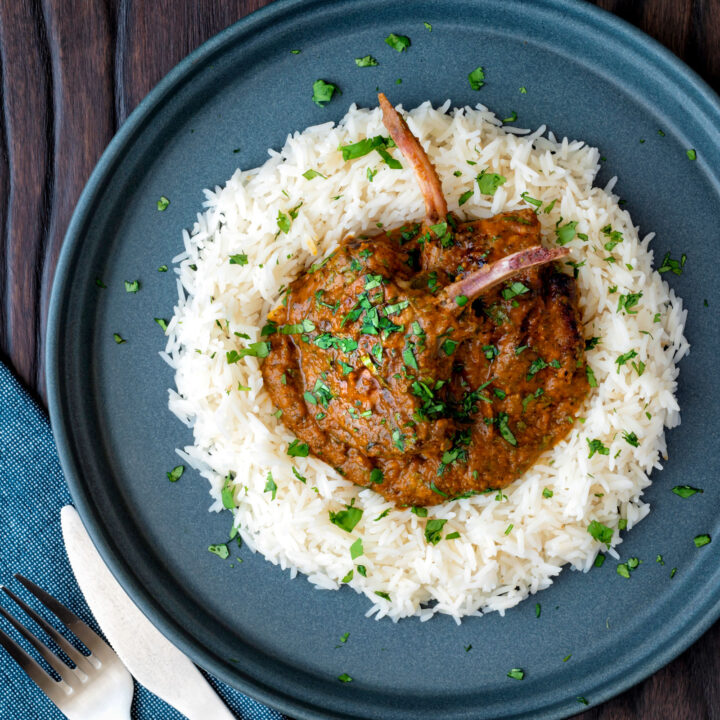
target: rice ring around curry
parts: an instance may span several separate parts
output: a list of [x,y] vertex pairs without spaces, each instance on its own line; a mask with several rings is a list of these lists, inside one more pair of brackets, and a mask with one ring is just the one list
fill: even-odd
[[[497,492],[451,499],[429,507],[402,508],[372,489],[357,486],[311,452],[287,426],[263,381],[268,337],[261,334],[271,312],[281,304],[283,289],[334,252],[341,254],[343,240],[352,234],[361,245],[380,225],[411,230],[426,215],[414,172],[389,166],[375,150],[346,161],[339,149],[383,134],[380,112],[352,108],[337,126],[330,123],[297,133],[260,168],[237,172],[225,186],[206,191],[206,206],[190,233],[184,233],[184,252],[176,259],[180,293],[163,357],[174,367],[176,388],[170,392],[170,409],[193,429],[194,441],[178,452],[210,482],[213,511],[231,509],[235,529],[248,547],[294,574],[301,571],[318,588],[337,589],[346,584],[372,601],[368,613],[395,619],[446,613],[455,618],[508,608],[549,585],[565,564],[587,572],[599,550],[614,554],[623,529],[630,530],[650,510],[641,497],[653,468],[660,469],[665,452],[664,429],[680,423],[675,396],[678,360],[687,352],[682,302],[652,268],[651,236],[642,239],[611,189],[592,186],[599,166],[599,151],[582,143],[505,128],[486,108],[434,109],[427,103],[408,113],[408,122],[438,172],[452,215],[460,225],[469,218],[487,228],[510,214],[537,223],[545,241],[570,251],[562,273],[547,265],[527,272],[537,277],[518,281],[530,290],[509,299],[510,311],[520,312],[526,295],[574,297],[564,277],[573,280],[584,355],[583,368],[571,368],[575,342],[567,356],[567,371],[584,372],[589,389],[563,439],[537,457],[521,476]],[[515,340],[511,357],[503,344],[476,340],[472,359],[477,369],[525,355],[521,340]],[[536,374],[549,379],[560,378],[549,338]],[[511,233],[519,238],[536,232],[532,225],[510,221]],[[440,288],[453,284],[459,273],[444,275],[437,269]],[[526,413],[539,406],[533,392],[522,398]],[[530,357],[515,366],[523,381],[530,373]],[[486,426],[506,444],[496,423]],[[520,445],[521,434],[511,420],[510,429]],[[402,157],[396,148],[386,148],[392,158]],[[449,384],[457,401],[464,393]],[[478,375],[470,392],[485,382]],[[544,312],[535,312],[536,322],[541,326]]]

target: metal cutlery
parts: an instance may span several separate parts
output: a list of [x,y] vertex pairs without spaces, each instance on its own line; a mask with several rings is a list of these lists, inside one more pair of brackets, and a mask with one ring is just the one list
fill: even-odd
[[61,634],[11,590],[3,586],[2,590],[36,623],[47,633],[74,667],[52,650],[15,616],[0,605],[0,612],[37,651],[61,678],[58,682],[16,642],[0,628],[0,643],[47,696],[71,720],[129,720],[133,689],[132,677],[111,647],[85,623],[52,596],[25,577],[17,574],[13,576],[66,626],[90,651],[89,655],[82,654]]

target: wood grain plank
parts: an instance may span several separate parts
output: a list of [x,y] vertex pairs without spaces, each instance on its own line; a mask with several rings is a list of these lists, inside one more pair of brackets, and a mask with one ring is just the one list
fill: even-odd
[[10,178],[9,173],[9,161],[7,148],[5,103],[3,87],[3,81],[6,71],[3,58],[2,45],[0,40],[0,110],[2,114],[0,118],[0,257],[3,262],[0,271],[0,359],[7,360],[4,356],[9,347],[9,329],[7,325],[5,312],[7,287],[5,266],[9,251],[8,247]]
[[693,4],[692,22],[689,41],[683,58],[716,92],[720,92],[720,2],[716,0],[696,0]]
[[6,186],[5,246],[3,314],[5,350],[18,374],[32,388],[36,388],[38,376],[37,352],[40,329],[39,314],[39,301],[47,222],[53,182],[52,165],[53,144],[52,135],[51,77],[44,20],[38,3],[2,0],[0,7],[0,44],[3,62],[3,105],[5,138],[8,160]]
[[151,3],[122,3],[121,14],[122,56],[119,61],[122,91],[118,113],[122,122],[162,77],[183,58],[211,37],[246,15],[262,6],[269,4],[269,0],[231,0],[221,3],[210,0],[186,1],[161,0]]
[[53,153],[47,162],[52,162],[52,174],[57,180],[50,189],[48,222],[44,252],[42,280],[39,291],[39,321],[42,331],[36,347],[38,372],[36,386],[42,398],[45,392],[44,369],[44,337],[51,285],[63,238],[78,198],[91,172],[116,130],[114,107],[114,66],[115,18],[109,5],[83,0],[43,0],[43,14],[48,31],[52,78]]

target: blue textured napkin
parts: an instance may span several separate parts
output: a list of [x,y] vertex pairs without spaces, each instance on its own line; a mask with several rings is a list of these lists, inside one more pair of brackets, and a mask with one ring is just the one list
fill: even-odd
[[[38,611],[41,607],[13,578],[13,573],[20,573],[39,584],[94,628],[99,630],[72,573],[63,544],[59,515],[61,507],[72,502],[63,476],[48,419],[44,413],[4,365],[0,362],[0,584],[6,584]],[[64,717],[19,667],[4,649],[0,646],[0,719],[5,720],[60,720]],[[239,718],[246,720],[282,720],[281,714],[256,702],[206,674],[209,681]],[[136,720],[180,720],[183,716],[144,688],[137,685],[131,715]],[[42,637],[42,632],[2,593],[0,602]],[[4,619],[0,617],[0,627],[37,658],[37,654]]]

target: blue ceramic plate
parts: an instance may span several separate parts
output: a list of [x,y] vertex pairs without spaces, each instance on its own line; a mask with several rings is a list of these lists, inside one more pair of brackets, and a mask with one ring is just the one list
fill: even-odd
[[[238,688],[298,718],[458,719],[463,718],[560,718],[582,710],[578,695],[596,705],[652,673],[692,643],[720,614],[720,541],[697,550],[692,537],[717,531],[720,444],[714,415],[720,392],[715,369],[719,353],[716,237],[720,226],[720,108],[717,98],[693,73],[648,37],[593,7],[565,0],[501,1],[281,0],[218,35],[175,68],[138,107],[107,149],[80,200],[66,238],[52,294],[48,352],[48,383],[52,420],[68,482],[91,535],[118,579],[157,626],[202,666]],[[395,624],[363,618],[369,602],[349,589],[324,593],[244,550],[242,565],[209,555],[207,545],[226,539],[229,516],[209,514],[206,482],[189,472],[174,485],[164,475],[178,461],[173,449],[192,437],[165,408],[172,372],[157,356],[165,341],[153,317],[169,317],[176,297],[175,276],[156,272],[181,249],[180,229],[191,225],[203,199],[201,189],[224,182],[238,165],[248,168],[264,162],[267,147],[279,148],[289,132],[342,117],[351,102],[374,106],[378,87],[409,109],[425,100],[463,105],[481,101],[504,117],[515,110],[524,128],[546,123],[552,132],[596,144],[607,159],[598,183],[619,175],[618,190],[642,231],[656,230],[655,255],[687,253],[686,273],[668,278],[689,308],[687,332],[693,352],[682,362],[679,393],[684,423],[668,434],[669,460],[646,495],[654,510],[621,545],[623,559],[634,555],[644,561],[628,580],[617,575],[614,561],[586,575],[565,571],[551,588],[502,616],[473,617],[459,626],[445,616],[424,624],[412,619]],[[343,92],[322,109],[310,102],[316,78],[338,84]],[[390,31],[411,37],[412,46],[400,55],[383,42]],[[466,75],[480,64],[486,69],[486,86],[473,92]],[[670,491],[675,484],[704,487],[705,493],[683,500]],[[353,59],[371,53],[380,66],[358,69]],[[141,292],[127,295],[122,281],[140,279]],[[524,668],[523,682],[507,678],[509,668]],[[162,194],[172,201],[165,213],[155,208]],[[353,683],[338,683],[341,672],[353,676]],[[128,340],[121,346],[112,341],[116,331]],[[542,603],[542,617],[535,618],[535,601]]]

